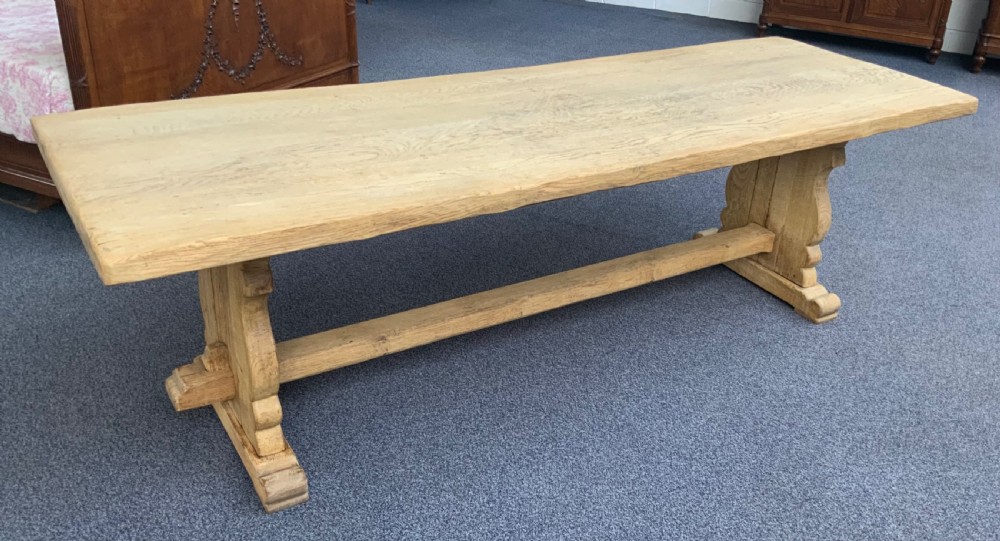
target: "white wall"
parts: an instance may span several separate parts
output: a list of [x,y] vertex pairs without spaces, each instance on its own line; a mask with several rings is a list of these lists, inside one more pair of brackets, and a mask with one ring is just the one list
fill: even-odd
[[[761,0],[589,0],[596,2],[676,12],[744,22],[756,22],[761,9]],[[979,28],[987,10],[989,0],[954,0],[943,45],[943,51],[971,54],[977,37]]]

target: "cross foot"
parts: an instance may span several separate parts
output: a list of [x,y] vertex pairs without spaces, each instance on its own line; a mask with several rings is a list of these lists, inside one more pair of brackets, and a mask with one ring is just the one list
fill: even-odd
[[[726,186],[726,205],[721,214],[721,232],[757,223],[776,234],[773,251],[724,263],[732,270],[790,305],[799,313],[814,323],[822,323],[835,319],[841,306],[840,298],[818,283],[815,267],[822,258],[820,244],[828,232],[831,222],[831,208],[828,187],[828,178],[833,169],[845,163],[845,142],[737,165],[730,170]],[[706,230],[695,237],[704,237],[719,230]]]

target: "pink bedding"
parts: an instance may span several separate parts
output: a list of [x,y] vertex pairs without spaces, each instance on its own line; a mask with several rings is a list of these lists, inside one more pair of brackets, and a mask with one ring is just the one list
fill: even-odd
[[54,0],[0,0],[0,132],[14,135],[17,139],[28,142],[34,142],[34,138],[29,119],[34,116],[73,110],[73,105],[68,74],[63,51]]

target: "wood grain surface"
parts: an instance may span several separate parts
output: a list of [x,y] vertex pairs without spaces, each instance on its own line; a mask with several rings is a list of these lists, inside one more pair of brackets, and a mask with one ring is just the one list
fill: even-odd
[[108,284],[144,280],[465,218],[594,191],[638,184],[794,152],[973,113],[978,105],[974,97],[907,75],[778,37],[728,42],[531,67],[340,87],[294,90],[104,108],[36,118],[35,127],[48,166],[101,277]]

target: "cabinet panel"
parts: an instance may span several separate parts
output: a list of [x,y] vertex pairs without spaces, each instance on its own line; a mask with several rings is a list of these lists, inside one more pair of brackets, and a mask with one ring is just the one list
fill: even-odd
[[837,21],[841,21],[845,20],[850,0],[773,0],[768,3],[773,11],[791,15],[795,15],[817,19],[823,19]]
[[952,0],[763,0],[763,6],[758,26],[758,35],[765,35],[770,26],[775,25],[891,41],[928,48],[927,61],[933,64],[941,53],[941,47]]
[[[60,0],[63,5],[73,5],[86,14],[77,32],[87,40],[82,48],[93,58],[86,79],[90,101],[82,106],[99,106],[158,101],[185,94],[198,97],[296,86],[354,68],[357,64],[353,0],[297,0],[293,2],[267,1],[252,9],[254,2],[245,2],[242,16],[206,0],[169,0],[170,8],[162,1],[110,0]],[[242,80],[217,67],[213,54],[230,61],[231,73],[244,72]],[[206,52],[207,37],[212,37],[215,52]],[[239,69],[248,61],[249,70]]]
[[931,32],[935,30],[943,2],[939,0],[854,0],[851,16],[851,22],[885,28],[897,28],[903,30],[926,32]]

